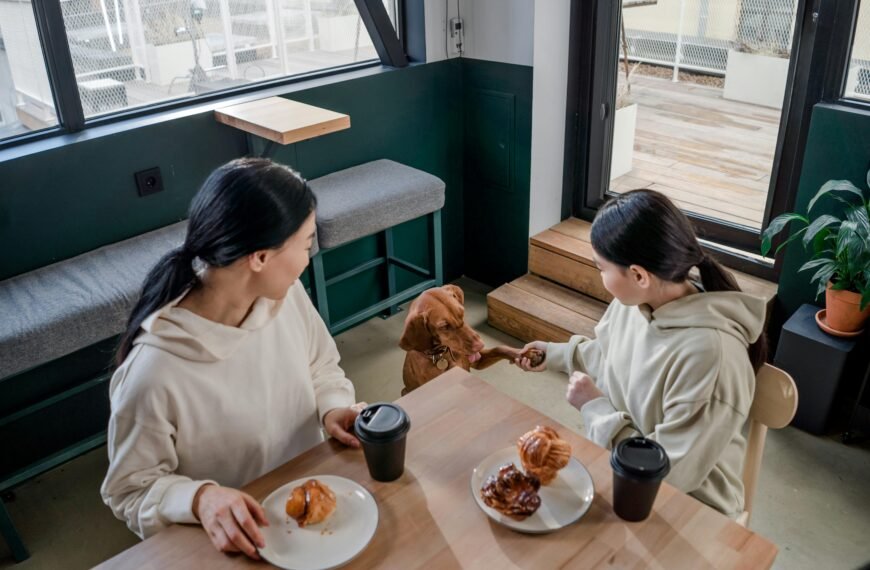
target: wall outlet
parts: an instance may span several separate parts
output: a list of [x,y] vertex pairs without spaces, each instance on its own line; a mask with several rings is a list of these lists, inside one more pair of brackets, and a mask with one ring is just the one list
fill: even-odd
[[462,18],[454,17],[449,20],[447,28],[447,39],[448,51],[452,54],[462,54],[464,50],[464,22]]
[[163,191],[164,189],[161,172],[159,167],[154,167],[142,171],[136,172],[134,175],[139,196],[142,197]]

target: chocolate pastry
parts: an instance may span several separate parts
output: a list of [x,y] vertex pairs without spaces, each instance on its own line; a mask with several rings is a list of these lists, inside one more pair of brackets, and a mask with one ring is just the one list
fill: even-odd
[[481,489],[481,497],[486,505],[513,519],[520,521],[533,514],[541,506],[541,499],[538,493],[540,482],[535,476],[526,475],[516,468],[513,462],[500,467],[497,475],[493,475],[488,478]]
[[285,508],[286,514],[295,519],[300,527],[317,524],[327,519],[334,512],[336,505],[336,498],[334,492],[326,485],[315,479],[311,479],[293,489],[286,503]]
[[570,460],[572,448],[568,442],[560,438],[557,432],[549,427],[538,426],[533,430],[529,431],[518,440],[517,445],[520,458],[526,472],[538,477],[543,485],[547,485],[555,479],[558,471],[566,466]]

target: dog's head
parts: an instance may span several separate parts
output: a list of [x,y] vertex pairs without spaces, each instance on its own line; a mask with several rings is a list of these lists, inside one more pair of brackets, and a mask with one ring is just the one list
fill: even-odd
[[461,288],[454,285],[447,285],[425,291],[410,304],[403,333],[398,345],[405,351],[424,351],[440,346],[446,346],[456,354],[466,355],[472,363],[478,360],[484,347],[479,335],[464,322],[464,294]]

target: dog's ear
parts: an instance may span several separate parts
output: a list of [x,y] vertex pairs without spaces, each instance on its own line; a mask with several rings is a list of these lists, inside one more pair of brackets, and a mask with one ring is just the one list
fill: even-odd
[[412,309],[407,316],[402,336],[399,342],[399,347],[406,351],[424,351],[432,348],[432,336],[428,328],[428,313],[424,312],[419,312]]
[[449,284],[442,287],[442,288],[453,296],[460,304],[464,305],[464,294],[463,290],[459,287],[453,284]]

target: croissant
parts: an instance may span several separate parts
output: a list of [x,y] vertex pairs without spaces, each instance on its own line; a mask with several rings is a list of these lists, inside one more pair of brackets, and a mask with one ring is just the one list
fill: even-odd
[[538,477],[543,485],[547,485],[555,479],[559,470],[565,467],[570,460],[572,448],[568,442],[560,438],[557,432],[549,427],[538,426],[533,430],[528,432],[518,439],[517,445],[520,458],[526,472]]
[[286,503],[285,508],[287,515],[295,519],[300,527],[317,524],[327,519],[334,512],[336,505],[336,497],[333,491],[326,485],[315,479],[310,479],[300,486],[294,487]]
[[541,506],[541,499],[538,493],[540,482],[535,476],[524,474],[511,462],[500,467],[497,475],[493,475],[488,478],[481,489],[481,497],[486,505],[516,520],[522,520],[533,514]]

